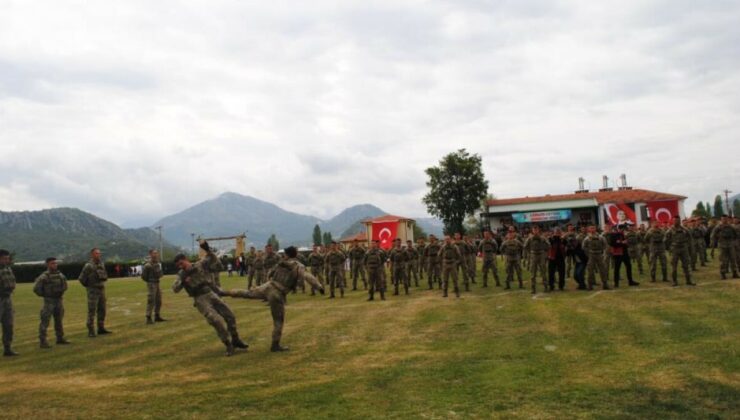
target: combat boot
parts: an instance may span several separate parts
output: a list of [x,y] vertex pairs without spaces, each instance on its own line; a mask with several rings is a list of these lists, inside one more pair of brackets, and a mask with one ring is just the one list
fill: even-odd
[[606,282],[603,282],[602,285],[602,290],[610,290],[610,288]]
[[461,297],[460,296],[460,292],[459,288],[455,288],[454,291],[457,298]]
[[405,285],[404,284],[405,295],[409,295],[409,286]]
[[10,345],[5,345],[4,347],[4,351],[3,356],[8,357],[19,356],[19,354],[12,350]]
[[163,318],[158,314],[156,314],[154,320],[156,322],[166,322],[167,320]]
[[385,292],[384,290],[380,290],[380,292],[381,300],[384,301],[386,300],[385,296]]
[[223,342],[226,347],[226,356],[229,357],[235,354],[235,350],[233,344],[227,340],[223,341]]
[[238,335],[232,335],[232,338],[231,342],[234,347],[243,349],[247,349],[249,346],[240,339]]
[[71,344],[70,342],[63,337],[59,338],[57,338],[56,343],[57,344],[62,345],[66,345]]
[[443,298],[447,298],[448,297],[448,293],[447,289],[444,289],[443,294]]
[[273,352],[282,352],[289,351],[289,348],[285,347],[283,347],[277,342],[273,342],[270,351]]
[[394,291],[393,295],[396,296],[400,295],[399,294],[399,290],[398,285],[394,285]]
[[367,300],[368,301],[374,301],[374,294],[369,294],[369,296]]
[[103,326],[99,326],[98,329],[98,335],[103,335],[112,334],[112,332],[104,328],[106,327]]
[[342,289],[344,288],[340,289],[340,298],[343,298],[344,296],[344,289]]
[[154,323],[154,322],[151,316],[147,316],[146,319],[146,324],[149,325],[153,325]]
[[721,280],[726,280],[727,278],[725,273],[721,273]]
[[40,343],[39,347],[42,349],[49,349],[53,347],[48,343],[49,342],[45,339],[44,339],[40,341]]
[[465,291],[468,292],[470,291],[469,285],[467,282],[465,285]]
[[732,278],[735,279],[736,279],[740,278],[740,275],[739,277],[738,273],[733,273],[733,274]]
[[640,283],[633,280],[629,281],[628,285],[631,286],[639,286],[640,284]]
[[94,328],[90,327],[88,327],[88,337],[89,337],[93,338],[97,336],[96,335]]

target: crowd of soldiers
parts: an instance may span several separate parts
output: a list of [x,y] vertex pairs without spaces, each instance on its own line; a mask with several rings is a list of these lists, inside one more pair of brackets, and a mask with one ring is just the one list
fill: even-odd
[[[687,285],[695,285],[691,272],[703,267],[719,248],[720,278],[738,278],[740,263],[740,220],[725,217],[707,224],[704,220],[675,218],[672,227],[653,222],[648,230],[643,226],[619,225],[606,232],[599,232],[595,226],[577,228],[568,224],[564,232],[557,228],[544,232],[536,225],[526,234],[510,226],[502,239],[489,230],[479,239],[461,235],[445,236],[441,242],[435,235],[404,243],[396,238],[390,251],[381,249],[378,241],[371,241],[369,249],[356,240],[345,253],[335,241],[325,250],[316,245],[310,254],[299,254],[296,248],[288,247],[279,255],[268,245],[258,253],[253,247],[243,258],[247,283],[245,289],[222,290],[217,274],[224,269],[220,260],[205,241],[200,244],[206,256],[193,264],[183,253],[174,258],[179,271],[172,288],[175,293],[185,290],[194,300],[194,305],[216,332],[231,356],[237,348],[249,347],[239,338],[235,315],[221,297],[256,299],[269,303],[274,325],[271,351],[286,351],[280,342],[284,323],[287,295],[310,287],[312,296],[329,288],[329,298],[344,297],[349,272],[353,290],[363,287],[368,293],[368,301],[374,301],[376,293],[385,301],[389,274],[394,295],[409,294],[412,287],[421,287],[425,280],[427,289],[439,289],[444,297],[448,297],[450,286],[457,297],[477,282],[477,257],[482,258],[481,273],[482,287],[488,287],[489,274],[498,286],[509,290],[516,277],[519,288],[524,288],[522,265],[529,269],[531,292],[536,294],[539,277],[545,292],[550,292],[557,290],[564,290],[566,278],[573,277],[580,290],[592,290],[596,284],[597,273],[603,289],[609,289],[609,266],[613,264],[612,287],[619,287],[621,266],[625,266],[629,286],[639,286],[632,276],[632,261],[636,262],[640,274],[644,274],[643,259],[648,259],[650,280],[656,283],[659,264],[662,282],[668,282],[668,252],[671,258],[671,278],[673,286],[678,286],[678,267],[680,263]],[[64,313],[63,296],[67,288],[67,279],[58,269],[56,258],[46,259],[47,270],[35,280],[33,292],[43,299],[39,328],[40,347],[48,350],[47,329],[53,316],[57,345],[69,344],[64,335],[63,322]],[[99,249],[94,248],[79,277],[80,284],[86,288],[88,337],[112,333],[105,328],[107,272]],[[17,356],[12,347],[14,314],[11,296],[16,286],[8,250],[0,250],[0,322],[5,356]],[[146,324],[166,321],[161,317],[162,295],[159,283],[163,275],[158,252],[152,249],[141,275],[147,286]],[[499,275],[498,258],[503,256],[504,276]]]

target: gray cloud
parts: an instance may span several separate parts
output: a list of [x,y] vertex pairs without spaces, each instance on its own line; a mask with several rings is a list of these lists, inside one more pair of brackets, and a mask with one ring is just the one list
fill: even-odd
[[352,204],[371,202],[393,213],[424,215],[425,168],[438,162],[442,155],[463,147],[482,155],[492,192],[500,197],[565,192],[575,189],[577,176],[585,176],[595,189],[604,173],[614,178],[625,171],[633,185],[689,195],[689,205],[708,200],[740,177],[736,134],[740,128],[740,7],[734,2],[625,1],[614,7],[588,1],[418,1],[253,3],[218,1],[117,3],[115,13],[105,4],[68,5],[61,1],[32,6],[16,2],[0,15],[0,176],[0,209],[9,210],[74,205],[120,223],[143,224],[228,190],[253,195],[291,210],[327,217]]

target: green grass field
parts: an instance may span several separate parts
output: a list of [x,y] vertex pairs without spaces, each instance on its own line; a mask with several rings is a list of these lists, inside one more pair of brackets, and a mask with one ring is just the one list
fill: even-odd
[[[86,337],[84,291],[75,280],[65,298],[67,336],[74,344],[39,350],[37,336],[41,299],[33,295],[30,284],[20,285],[13,296],[16,310],[15,346],[21,357],[0,359],[0,417],[15,418],[313,418],[593,418],[739,418],[740,406],[740,280],[720,281],[716,262],[696,275],[700,286],[671,288],[663,282],[605,292],[577,292],[571,279],[567,292],[531,296],[528,291],[477,288],[458,299],[442,299],[437,291],[414,289],[411,296],[391,297],[385,302],[365,302],[365,292],[350,292],[345,299],[290,295],[283,341],[292,351],[282,354],[269,353],[271,322],[268,308],[259,301],[227,300],[237,316],[241,335],[252,347],[228,359],[220,342],[184,293],[176,295],[170,291],[171,275],[163,280],[165,324],[144,325],[145,287],[141,280],[111,280],[108,286],[108,326],[115,334],[93,339]],[[225,287],[243,287],[243,278],[224,278]]]

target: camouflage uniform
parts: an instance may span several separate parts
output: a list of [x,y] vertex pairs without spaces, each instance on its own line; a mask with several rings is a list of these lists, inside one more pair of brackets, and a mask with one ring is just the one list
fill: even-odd
[[476,262],[477,254],[477,248],[472,240],[466,240],[465,243],[467,247],[467,253],[466,255],[467,259],[468,275],[470,278],[472,283],[475,284],[476,282],[477,266]]
[[642,246],[642,242],[639,231],[630,229],[625,234],[625,239],[627,240],[629,252],[630,257],[637,262],[639,275],[643,275],[643,269],[641,256],[642,252],[641,248]]
[[385,279],[382,273],[384,269],[385,257],[384,253],[379,249],[370,249],[365,253],[363,263],[367,271],[370,285],[369,292],[369,300],[374,300],[374,295],[377,290],[380,293],[381,299],[385,301],[385,292],[386,288]]
[[332,250],[326,254],[325,263],[328,267],[329,271],[328,277],[328,281],[330,289],[330,298],[335,298],[335,288],[339,288],[341,297],[344,296],[345,281],[343,272],[346,259],[346,255],[340,250]]
[[265,252],[264,257],[264,265],[265,279],[269,278],[271,270],[281,261],[281,257],[275,252],[271,252],[269,253]]
[[548,241],[543,235],[531,235],[524,244],[525,251],[529,253],[531,264],[531,285],[532,293],[536,294],[536,281],[538,273],[541,275],[544,289],[547,290],[548,288],[545,265],[547,256],[547,252],[550,246]]
[[244,262],[247,271],[248,281],[247,285],[247,289],[251,289],[252,287],[255,275],[255,270],[254,266],[256,257],[256,252],[250,252],[245,255]]
[[506,275],[506,289],[510,289],[510,284],[513,280],[515,272],[518,279],[520,289],[523,289],[522,271],[520,262],[524,246],[518,239],[508,239],[503,242],[500,248],[500,252],[504,255],[505,259]]
[[711,242],[714,247],[719,247],[720,251],[720,271],[722,279],[726,279],[726,275],[731,270],[733,277],[738,277],[738,269],[735,264],[736,258],[735,242],[737,241],[737,232],[733,226],[729,224],[720,224],[713,230]]
[[418,275],[420,280],[423,280],[424,275],[427,271],[428,265],[426,253],[426,249],[427,245],[421,241],[417,246],[417,251],[419,256],[418,265]]
[[567,232],[563,235],[563,239],[566,245],[566,278],[570,278],[572,274],[575,265],[575,261],[574,250],[573,244],[575,244],[577,240],[577,234],[574,230],[573,232]]
[[427,265],[427,273],[429,289],[432,290],[434,282],[437,282],[439,290],[442,288],[441,273],[440,275],[441,266],[439,254],[441,247],[438,241],[427,245],[424,250],[425,258]]
[[692,266],[695,271],[696,269],[697,260],[703,268],[707,263],[706,247],[705,236],[706,232],[704,228],[700,226],[696,226],[691,229],[692,239],[693,237],[695,251],[692,260]]
[[147,283],[147,302],[146,317],[151,320],[152,312],[154,312],[156,318],[160,319],[160,313],[162,302],[162,296],[160,286],[160,280],[163,275],[162,271],[162,267],[160,263],[155,263],[148,261],[143,268],[141,278]]
[[646,233],[645,238],[646,247],[649,247],[649,263],[651,279],[652,283],[656,281],[656,273],[658,262],[661,266],[662,276],[662,281],[667,282],[667,262],[665,244],[665,233],[661,228],[653,227]]
[[592,290],[595,283],[595,271],[598,270],[603,289],[609,289],[607,282],[608,282],[607,271],[604,261],[604,257],[605,249],[608,245],[605,239],[601,236],[596,234],[586,236],[582,244],[582,248],[588,257],[588,261],[586,267],[588,279],[588,286],[589,290]]
[[63,319],[64,315],[63,296],[68,287],[66,278],[61,272],[57,271],[52,272],[47,270],[36,278],[33,290],[35,294],[43,298],[44,302],[40,314],[39,339],[42,346],[47,345],[47,331],[50,319],[53,315],[54,321],[54,326],[57,343],[64,343]]
[[79,277],[79,282],[86,287],[88,312],[87,317],[87,325],[89,336],[95,336],[95,319],[97,314],[97,322],[98,332],[105,331],[104,323],[106,316],[106,305],[107,301],[105,291],[105,283],[108,277],[103,261],[97,262],[91,260],[85,264]]
[[266,301],[270,307],[273,320],[273,327],[271,351],[288,350],[280,346],[285,316],[285,310],[286,296],[290,291],[294,291],[300,282],[308,283],[314,289],[320,290],[323,294],[324,288],[313,275],[308,272],[303,264],[296,259],[288,258],[275,265],[271,271],[267,282],[256,288],[249,290],[231,290],[227,292],[221,292],[222,295],[238,298],[253,299]]
[[[310,268],[311,273],[323,287],[324,283],[323,272],[324,261],[324,257],[319,251],[314,251],[309,255],[308,260],[308,264]],[[315,295],[315,289],[312,289],[311,296]]]
[[693,240],[689,231],[682,226],[674,226],[666,232],[665,243],[666,247],[670,249],[671,253],[672,278],[674,286],[678,285],[678,264],[680,260],[686,280],[686,285],[693,285],[691,278],[690,256],[693,245]]
[[[255,278],[255,282],[256,286],[262,285],[265,281],[265,263],[264,254],[262,255],[257,255],[253,261],[252,271]],[[251,280],[249,284],[251,286]]]
[[352,271],[352,280],[353,286],[352,290],[357,290],[357,283],[358,277],[361,277],[362,282],[364,286],[365,290],[367,290],[367,283],[365,270],[363,264],[363,262],[366,251],[362,246],[357,245],[352,248],[349,253],[350,260]]
[[406,276],[407,272],[406,264],[409,257],[409,255],[407,251],[401,248],[393,248],[390,252],[388,258],[391,264],[391,277],[394,287],[394,295],[399,295],[399,284],[403,284],[405,292],[408,296],[410,283],[408,277]]
[[418,266],[419,264],[419,251],[412,245],[406,248],[407,258],[406,267],[407,271],[406,274],[410,285],[412,276],[414,279],[415,287],[419,286]]
[[458,268],[462,274],[463,279],[463,283],[465,287],[466,291],[469,291],[469,281],[470,283],[469,275],[468,260],[467,256],[468,248],[466,243],[462,240],[454,241],[454,244],[458,249],[461,257],[458,262]]
[[478,248],[479,252],[481,252],[483,256],[482,274],[483,280],[483,287],[488,287],[488,277],[489,271],[492,271],[496,284],[496,286],[501,286],[498,272],[496,264],[496,254],[499,249],[498,243],[493,239],[483,239]]
[[227,348],[227,356],[233,354],[233,346],[241,342],[238,335],[235,316],[229,307],[216,293],[217,288],[213,282],[213,274],[222,270],[223,266],[215,254],[208,252],[204,258],[193,264],[189,270],[180,270],[175,281],[172,286],[172,290],[177,294],[184,288],[188,295],[194,299],[194,305],[216,332],[218,336]]
[[458,246],[454,243],[448,244],[445,243],[441,248],[438,255],[442,262],[442,279],[444,294],[443,292],[443,297],[447,297],[450,277],[452,277],[454,284],[454,292],[457,297],[461,296],[458,284],[458,276],[457,274],[458,268],[463,257]]
[[6,355],[15,354],[10,350],[13,338],[14,318],[14,311],[11,296],[16,286],[16,279],[10,267],[6,265],[0,265],[0,322],[3,334],[2,339]]

